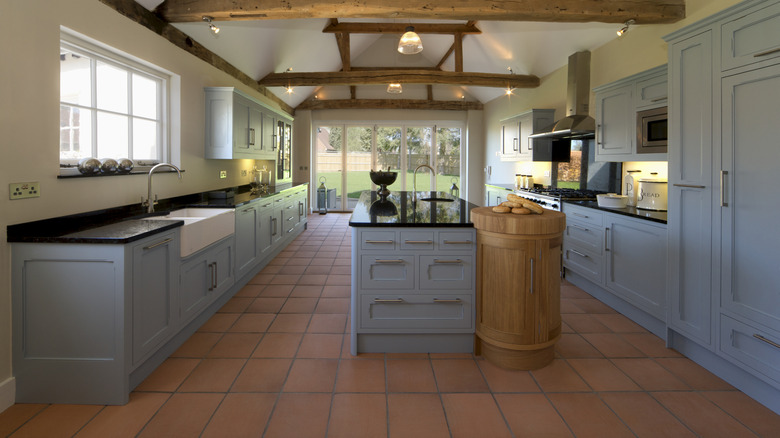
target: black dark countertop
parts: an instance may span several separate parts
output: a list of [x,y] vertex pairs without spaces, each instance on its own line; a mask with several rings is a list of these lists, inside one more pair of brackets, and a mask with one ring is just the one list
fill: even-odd
[[[635,207],[615,208],[599,207],[597,201],[563,201],[566,203],[586,207],[618,214],[664,224],[667,224],[667,211],[655,211],[639,209]],[[565,214],[565,206],[563,210]]]
[[266,192],[259,194],[250,194],[248,185],[218,190],[218,192],[232,191],[236,194],[230,198],[210,198],[208,192],[199,193],[161,200],[155,208],[156,212],[148,215],[141,203],[14,225],[7,226],[7,242],[124,244],[139,240],[158,233],[182,226],[185,222],[178,220],[141,220],[144,216],[155,215],[162,215],[169,211],[187,207],[210,208],[233,208],[276,195],[286,190],[307,184],[294,182],[269,188]]
[[[363,191],[349,221],[349,226],[362,227],[474,227],[470,220],[470,211],[478,206],[444,192],[417,192],[417,201],[413,202],[413,192],[399,191],[393,191],[384,201],[373,191]],[[427,202],[419,199],[429,197],[452,199],[452,202]]]
[[484,185],[498,189],[501,189],[509,191],[515,191],[516,189],[516,184],[501,184],[497,183],[495,184],[491,183],[487,183]]

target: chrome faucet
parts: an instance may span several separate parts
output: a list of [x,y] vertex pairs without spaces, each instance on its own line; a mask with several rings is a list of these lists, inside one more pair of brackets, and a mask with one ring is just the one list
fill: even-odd
[[152,176],[155,171],[159,168],[164,167],[169,167],[173,169],[177,172],[179,180],[181,180],[181,173],[179,168],[172,164],[166,163],[161,163],[152,167],[149,172],[148,177],[148,189],[147,200],[141,205],[147,206],[147,213],[154,213],[154,206],[157,202],[157,197],[155,194],[155,198],[156,199],[152,200]]
[[425,167],[429,168],[431,170],[431,174],[435,176],[435,170],[430,166],[426,164],[422,164],[418,166],[417,166],[413,173],[413,202],[416,202],[417,198],[416,181],[416,176],[417,172],[420,168]]

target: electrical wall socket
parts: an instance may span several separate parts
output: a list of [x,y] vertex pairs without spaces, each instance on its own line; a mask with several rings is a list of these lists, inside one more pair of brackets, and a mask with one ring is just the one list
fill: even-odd
[[249,172],[245,169],[242,169],[241,171],[241,175],[242,177],[246,177],[247,176],[247,172]]
[[550,177],[551,175],[551,171],[544,171],[544,176],[546,177]]
[[219,178],[222,179],[228,178],[227,177],[227,171],[225,170],[221,170],[219,174]]
[[39,182],[35,182],[9,183],[9,199],[14,200],[19,199],[40,197],[40,189]]

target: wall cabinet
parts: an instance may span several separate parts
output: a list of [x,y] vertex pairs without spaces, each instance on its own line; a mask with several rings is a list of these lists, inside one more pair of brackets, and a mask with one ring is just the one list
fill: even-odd
[[231,87],[207,87],[205,91],[206,101],[206,114],[205,157],[215,159],[258,159],[275,160],[278,148],[278,131],[277,121],[281,116],[269,107]]
[[636,115],[638,111],[666,106],[668,97],[667,86],[667,66],[663,65],[647,71],[595,88],[596,150],[595,161],[667,161],[667,154],[636,154],[637,138]]
[[[501,126],[499,158],[503,161],[531,161],[533,157],[533,140],[528,137],[543,128],[554,123],[554,110],[550,109],[533,109],[507,119],[502,120],[500,126]],[[536,142],[545,141],[551,141],[544,139],[537,139]]]

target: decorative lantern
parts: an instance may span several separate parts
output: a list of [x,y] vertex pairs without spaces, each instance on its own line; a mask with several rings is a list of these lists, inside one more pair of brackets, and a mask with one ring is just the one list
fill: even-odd
[[452,181],[452,185],[450,189],[450,193],[453,197],[458,198],[459,198],[459,189],[457,185],[456,186],[457,178],[453,178]]
[[317,201],[320,215],[323,215],[327,213],[327,189],[325,185],[326,178],[323,175],[319,180],[321,184],[320,185],[317,190]]

